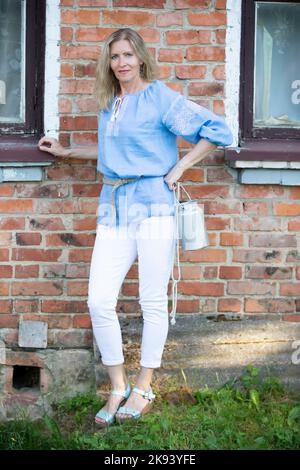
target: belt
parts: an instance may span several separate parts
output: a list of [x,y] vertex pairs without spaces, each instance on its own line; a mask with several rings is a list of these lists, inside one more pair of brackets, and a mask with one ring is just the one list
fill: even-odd
[[138,177],[132,178],[124,178],[116,180],[111,180],[104,178],[103,179],[103,183],[106,184],[114,186],[112,190],[110,198],[110,202],[113,214],[112,215],[114,225],[116,225],[116,204],[115,195],[116,191],[119,187],[123,185],[131,182],[136,181],[144,177],[143,175]]

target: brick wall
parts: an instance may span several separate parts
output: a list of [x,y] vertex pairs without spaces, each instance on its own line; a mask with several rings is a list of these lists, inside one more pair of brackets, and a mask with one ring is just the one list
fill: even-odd
[[[8,347],[17,346],[19,318],[48,322],[48,348],[88,348],[93,343],[87,305],[88,273],[95,233],[96,213],[102,177],[96,173],[95,161],[71,160],[57,162],[46,170],[43,183],[4,183],[0,185],[0,320],[1,336]],[[191,195],[204,203],[211,247],[200,251],[181,253],[182,279],[179,285],[178,312],[184,314],[202,314],[207,317],[218,315],[238,316],[245,314],[252,318],[280,319],[294,321],[300,319],[300,273],[297,243],[300,227],[300,187],[238,185],[233,171],[224,164],[223,150],[213,153],[200,164],[185,172],[183,181]],[[217,113],[224,114],[224,75],[226,16],[226,0],[61,0],[61,74],[59,99],[60,129],[59,140],[66,146],[82,146],[97,143],[97,126],[96,107],[91,95],[93,89],[96,60],[101,49],[101,43],[109,33],[126,25],[136,29],[145,40],[159,67],[160,78],[170,86]],[[137,268],[136,262],[130,270],[120,292],[118,312],[139,316]],[[190,144],[179,139],[180,157],[190,148]]]

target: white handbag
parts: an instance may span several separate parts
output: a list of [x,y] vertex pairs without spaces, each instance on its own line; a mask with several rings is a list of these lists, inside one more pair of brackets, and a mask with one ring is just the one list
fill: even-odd
[[[179,254],[179,245],[181,240],[181,246],[184,251],[195,250],[201,249],[209,246],[209,239],[205,223],[204,212],[204,205],[200,203],[196,200],[192,200],[190,196],[181,183],[177,182],[177,196],[174,189],[175,219],[175,250],[174,254],[175,262],[173,263],[172,274],[172,310],[170,315],[171,319],[171,323],[173,326],[176,322],[175,318],[177,305],[177,284],[181,278]],[[181,201],[180,196],[180,190],[182,189],[188,197],[188,201]],[[178,273],[178,278],[175,280],[174,273],[174,265],[177,261]]]

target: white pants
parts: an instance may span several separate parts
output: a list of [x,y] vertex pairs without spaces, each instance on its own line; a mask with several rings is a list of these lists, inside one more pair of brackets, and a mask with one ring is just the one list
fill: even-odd
[[158,216],[147,218],[135,225],[111,227],[103,225],[98,225],[91,263],[89,284],[88,303],[95,338],[101,354],[103,364],[108,366],[124,364],[121,331],[116,309],[119,291],[127,273],[138,255],[139,291],[139,300],[143,314],[143,331],[141,349],[141,366],[151,368],[159,368],[168,331],[169,318],[168,313],[168,285],[173,265],[175,241],[174,232],[174,216]]

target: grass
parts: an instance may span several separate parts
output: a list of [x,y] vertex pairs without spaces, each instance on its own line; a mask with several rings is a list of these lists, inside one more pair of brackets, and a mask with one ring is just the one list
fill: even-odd
[[31,450],[56,450],[60,449],[71,450],[134,450],[147,449],[153,450],[244,449],[300,449],[300,400],[286,391],[277,379],[272,377],[261,378],[261,370],[249,365],[242,376],[217,389],[206,388],[192,391],[187,385],[177,385],[172,378],[164,382],[164,387],[156,390],[157,397],[153,411],[137,421],[132,421],[121,425],[113,425],[107,430],[98,430],[93,423],[95,413],[105,402],[96,395],[82,395],[65,401],[56,406],[53,416],[45,416],[43,420],[32,422],[26,419],[0,424],[0,449]]

